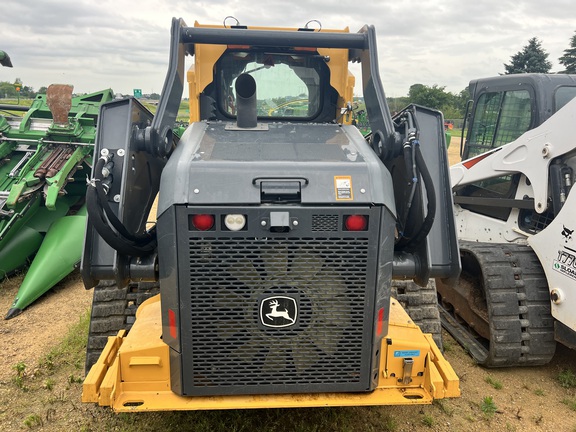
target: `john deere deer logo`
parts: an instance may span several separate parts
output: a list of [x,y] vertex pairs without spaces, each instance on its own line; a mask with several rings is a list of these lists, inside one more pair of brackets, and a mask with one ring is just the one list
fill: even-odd
[[290,326],[295,324],[297,316],[297,304],[296,299],[286,296],[275,296],[262,299],[260,303],[260,321],[264,326],[277,328]]

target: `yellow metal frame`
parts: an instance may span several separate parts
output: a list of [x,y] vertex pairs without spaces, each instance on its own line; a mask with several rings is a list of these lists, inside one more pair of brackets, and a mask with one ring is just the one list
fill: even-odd
[[[195,410],[349,406],[430,404],[435,399],[460,396],[459,379],[438,348],[429,334],[423,334],[402,308],[393,298],[391,302],[389,332],[382,344],[379,385],[372,393],[333,393],[182,397],[170,391],[170,376],[169,347],[161,341],[161,329],[160,296],[156,296],[143,303],[137,311],[136,320],[129,334],[122,331],[110,338],[98,361],[92,368],[85,380],[83,387],[82,401],[111,407],[117,412],[176,410]],[[404,358],[394,355],[402,352],[418,352],[419,356],[413,357],[414,363],[407,384],[402,384],[405,368]]]
[[[200,95],[204,90],[214,79],[214,67],[219,58],[224,54],[228,46],[224,45],[195,44],[194,50],[195,56],[195,62],[187,72],[187,80],[189,84],[189,101],[190,123],[200,121],[200,110],[199,103]],[[327,56],[331,59],[327,64],[330,71],[330,85],[338,92],[337,117],[339,116],[340,109],[345,108],[348,103],[353,103],[353,94],[355,79],[348,69],[348,49],[318,48],[318,53],[323,56]],[[299,29],[293,28],[249,27],[250,30],[263,30],[285,32],[294,32]],[[323,29],[324,32],[339,33],[349,33],[349,28],[336,30],[332,29]],[[351,124],[352,118],[348,112],[340,121],[346,124]],[[205,25],[195,22],[194,27],[209,28],[222,28],[221,26]]]

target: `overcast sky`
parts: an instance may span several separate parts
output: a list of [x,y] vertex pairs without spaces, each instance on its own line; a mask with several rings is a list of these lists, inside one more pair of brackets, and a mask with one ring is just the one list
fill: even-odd
[[136,87],[146,93],[161,92],[168,59],[169,33],[172,17],[182,17],[190,27],[197,21],[204,24],[221,24],[226,16],[233,15],[244,25],[301,27],[312,18],[321,21],[323,28],[348,28],[355,33],[365,24],[374,24],[377,33],[380,73],[387,96],[406,96],[411,84],[440,85],[457,94],[473,79],[504,73],[504,63],[509,63],[511,56],[521,50],[533,36],[539,38],[553,65],[552,71],[563,70],[558,59],[568,47],[576,28],[573,1],[569,0],[399,0],[344,1],[336,0],[137,0],[2,0],[0,19],[0,48],[10,54],[14,68],[0,68],[0,81],[13,81],[16,77],[35,89],[54,83],[72,84],[79,93],[111,88],[116,92],[131,94]]

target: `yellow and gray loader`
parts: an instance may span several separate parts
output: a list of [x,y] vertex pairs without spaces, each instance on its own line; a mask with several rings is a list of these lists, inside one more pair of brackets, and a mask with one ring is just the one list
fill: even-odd
[[[442,114],[420,106],[411,106],[391,117],[379,76],[374,27],[365,25],[357,34],[344,30],[195,25],[189,28],[181,19],[172,21],[169,69],[155,116],[133,98],[112,101],[101,106],[93,170],[87,194],[88,222],[81,270],[85,285],[94,289],[83,400],[125,411],[410,404],[431,403],[433,399],[459,396],[459,379],[430,335],[422,332],[391,294],[392,279],[410,280],[424,287],[431,277],[455,282],[460,271]],[[365,138],[354,125],[353,94],[355,79],[348,69],[349,62],[360,62],[363,94],[372,133]],[[180,137],[173,130],[186,79],[189,85],[190,125]],[[185,55],[194,56],[195,63],[185,75]],[[157,198],[156,220],[149,214]]]

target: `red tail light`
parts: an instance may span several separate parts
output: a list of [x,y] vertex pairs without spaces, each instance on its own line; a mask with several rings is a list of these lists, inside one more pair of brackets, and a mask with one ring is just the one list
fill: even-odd
[[377,336],[380,336],[382,333],[383,326],[384,312],[384,308],[381,308],[378,313],[377,329],[376,330]]
[[350,215],[345,217],[345,226],[346,230],[351,231],[366,231],[368,224],[368,220],[367,216],[363,215]]
[[177,338],[176,316],[175,312],[171,309],[169,309],[168,312],[169,324],[169,328],[170,336],[175,339]]
[[192,224],[194,228],[200,231],[205,231],[210,230],[214,226],[214,222],[215,218],[214,215],[206,214],[193,214],[192,217]]

